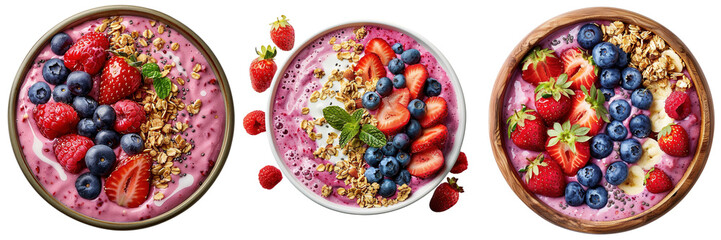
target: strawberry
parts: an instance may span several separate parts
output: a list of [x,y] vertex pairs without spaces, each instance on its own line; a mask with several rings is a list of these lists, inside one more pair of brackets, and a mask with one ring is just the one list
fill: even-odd
[[63,57],[64,61],[64,65],[73,71],[83,71],[91,75],[97,74],[105,64],[108,55],[107,50],[109,49],[110,45],[109,41],[104,33],[90,32],[79,38],[68,50]]
[[75,134],[69,134],[58,138],[53,144],[53,150],[57,161],[68,173],[79,173],[85,166],[84,158],[86,151],[94,145],[92,140],[87,137]]
[[122,134],[133,133],[138,133],[142,124],[146,122],[146,117],[145,112],[142,106],[135,102],[131,100],[126,100],[117,101],[112,107],[115,111],[116,115],[116,119],[114,127],[115,131]]
[[421,178],[425,178],[431,176],[444,166],[444,157],[443,153],[440,149],[436,147],[431,148],[419,153],[412,154],[409,164],[406,169],[408,170],[411,175]]
[[49,103],[37,105],[33,110],[33,116],[39,131],[44,136],[50,140],[68,133],[74,132],[79,121],[78,115],[72,106],[64,103],[54,102],[49,102]]
[[460,152],[458,157],[454,165],[450,171],[450,172],[455,174],[459,174],[466,170],[468,166],[467,158],[464,152]]
[[569,77],[570,82],[572,82],[571,89],[578,90],[583,86],[588,90],[595,82],[598,75],[598,69],[595,65],[591,57],[579,48],[572,48],[562,52],[561,58],[564,67],[564,71]]
[[152,161],[150,156],[146,154],[136,154],[120,161],[115,169],[106,180],[105,185],[105,192],[109,200],[116,203],[121,206],[129,208],[134,208],[140,206],[147,198],[150,191],[150,170]]
[[662,193],[668,191],[672,189],[674,185],[670,178],[663,170],[653,168],[646,174],[644,183],[648,191],[652,193]]
[[565,174],[569,176],[575,175],[579,169],[586,165],[590,156],[590,147],[588,141],[592,138],[586,135],[590,129],[576,124],[571,125],[570,121],[566,121],[563,125],[559,123],[554,123],[553,129],[548,130],[549,137],[546,146],[546,150],[552,159],[558,163]]
[[275,187],[282,179],[282,174],[279,169],[273,166],[269,165],[267,165],[261,169],[258,175],[259,181],[262,187],[269,190]]
[[282,19],[277,19],[275,22],[271,23],[271,27],[270,34],[272,40],[275,45],[282,50],[287,51],[291,50],[294,46],[295,34],[294,29],[288,22],[285,15],[281,15]]
[[377,128],[385,134],[388,135],[392,135],[403,129],[410,119],[410,113],[407,108],[409,101],[409,94],[407,89],[399,89],[394,91],[388,96],[382,99],[381,104],[376,114],[376,117],[378,121]]
[[535,110],[527,109],[525,105],[523,105],[519,112],[517,109],[514,114],[509,117],[507,121],[508,127],[508,135],[515,145],[522,149],[537,151],[543,151],[545,148],[545,143],[547,138],[546,127],[542,117]]
[[139,88],[142,83],[141,71],[136,67],[133,66],[137,64],[129,59],[118,56],[114,56],[105,64],[100,81],[98,104],[112,104],[132,94]]
[[415,99],[419,98],[423,95],[423,91],[425,82],[429,75],[425,66],[421,64],[415,64],[406,67],[405,69],[404,76],[406,80],[406,85],[410,92],[411,99]]
[[430,127],[440,123],[444,121],[448,114],[447,107],[447,103],[445,99],[441,97],[430,97],[425,101],[426,107],[426,113],[419,121],[420,125],[424,128]]
[[582,85],[581,90],[577,90],[576,89],[568,119],[573,124],[578,124],[582,127],[585,127],[591,129],[588,133],[589,136],[593,136],[597,134],[602,127],[604,122],[609,123],[608,112],[604,105],[605,101],[605,97],[600,89],[596,90],[595,86],[591,86],[590,92]]
[[573,90],[569,89],[571,82],[567,82],[567,74],[561,74],[558,79],[550,78],[550,81],[541,82],[535,90],[536,95],[535,102],[536,111],[541,115],[547,125],[551,125],[555,122],[564,121],[571,108],[571,100],[570,95],[576,95]]
[[377,54],[370,53],[366,53],[358,62],[355,66],[353,70],[355,72],[362,70],[360,77],[365,81],[371,81],[374,79],[379,79],[386,76],[386,70],[380,59]]
[[689,139],[688,135],[686,131],[682,126],[672,123],[660,130],[658,137],[658,142],[660,149],[669,155],[676,157],[683,157],[688,156],[690,152],[689,147]]
[[664,109],[668,116],[674,119],[678,120],[682,120],[686,118],[691,112],[691,101],[687,93],[682,91],[674,91],[669,95],[665,101]]
[[252,135],[256,135],[266,131],[265,120],[265,112],[258,110],[249,113],[244,117],[243,122],[243,126],[248,134]]
[[384,66],[388,66],[389,61],[396,57],[395,53],[389,44],[384,40],[380,38],[374,38],[367,43],[365,47],[365,54],[373,53],[377,55],[380,59],[383,65]]
[[430,201],[430,207],[432,211],[437,212],[442,212],[449,209],[456,204],[459,198],[460,193],[464,192],[463,187],[457,186],[457,178],[453,177],[454,178],[447,178],[447,182],[440,184],[436,189]]
[[261,52],[256,49],[256,53],[260,56],[253,60],[250,66],[250,78],[253,89],[260,94],[270,87],[272,79],[275,74],[277,70],[277,66],[273,59],[277,53],[275,47],[268,46],[267,49],[265,46],[261,46]]
[[536,47],[523,59],[522,75],[522,79],[534,85],[547,81],[551,78],[557,78],[563,71],[563,66],[558,58],[554,55],[554,51],[549,49],[541,49],[540,47]]
[[404,88],[400,89],[393,90],[391,94],[387,96],[382,99],[389,103],[395,103],[403,106],[407,106],[410,102],[410,95],[408,89]]
[[551,159],[546,159],[542,152],[534,159],[527,159],[529,164],[519,171],[526,174],[524,179],[527,186],[530,191],[537,194],[550,197],[559,197],[564,195],[565,189],[565,177],[562,172],[560,166],[556,162]]
[[446,126],[439,124],[431,128],[424,128],[420,136],[415,140],[411,144],[411,152],[416,153],[421,152],[434,147],[442,147],[445,142],[448,132]]

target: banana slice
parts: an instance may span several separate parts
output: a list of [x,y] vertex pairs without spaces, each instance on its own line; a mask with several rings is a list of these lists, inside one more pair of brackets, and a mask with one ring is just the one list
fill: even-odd
[[639,166],[635,165],[630,167],[628,176],[625,182],[617,186],[619,189],[623,190],[626,194],[631,195],[636,195],[644,191],[644,187],[645,171]]
[[665,105],[665,101],[670,94],[671,94],[672,90],[670,85],[664,86],[652,85],[648,87],[652,94],[654,99],[649,109],[650,114],[649,115],[652,125],[651,131],[658,132],[664,127],[673,122],[673,119],[667,115],[664,109]]
[[683,62],[679,56],[671,49],[669,49],[662,52],[662,56],[666,56],[670,61],[671,65],[669,65],[668,70],[671,72],[682,72],[684,67]]
[[650,170],[657,163],[661,161],[662,157],[662,151],[659,146],[657,141],[653,139],[647,139],[642,146],[643,150],[643,154],[639,160],[636,164],[640,167],[645,170]]

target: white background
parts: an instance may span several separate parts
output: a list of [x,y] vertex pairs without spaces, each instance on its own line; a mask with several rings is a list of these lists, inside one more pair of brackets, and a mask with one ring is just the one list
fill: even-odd
[[[505,183],[491,154],[488,131],[488,115],[489,95],[499,69],[515,45],[529,32],[547,19],[571,10],[603,4],[639,12],[663,24],[682,39],[698,60],[713,90],[719,90],[719,27],[710,20],[718,16],[718,6],[712,2],[663,1],[534,1],[523,4],[512,1],[463,1],[336,1],[324,3],[305,1],[233,1],[223,2],[201,1],[61,1],[43,2],[35,1],[13,1],[4,3],[1,19],[3,55],[0,59],[1,99],[8,99],[9,90],[20,63],[37,39],[58,22],[78,12],[97,6],[112,4],[129,4],[149,7],[163,12],[183,22],[201,36],[214,52],[223,66],[230,82],[235,100],[236,128],[234,143],[224,169],[211,189],[190,209],[165,223],[141,230],[119,232],[101,229],[78,222],[64,215],[45,202],[29,185],[13,157],[6,127],[0,127],[0,144],[5,157],[0,161],[0,184],[3,188],[0,197],[0,233],[4,239],[16,239],[21,237],[69,239],[172,238],[202,238],[212,236],[227,238],[257,239],[263,237],[278,239],[348,238],[352,239],[403,238],[437,239],[441,238],[478,239],[496,239],[507,236],[545,239],[591,238],[653,238],[666,239],[696,236],[710,238],[717,235],[720,197],[715,172],[719,167],[719,141],[715,144],[704,173],[685,199],[663,217],[639,229],[611,236],[582,234],[558,227],[542,219],[525,206]],[[347,215],[323,208],[305,197],[286,180],[270,191],[262,189],[257,182],[257,172],[263,165],[275,164],[266,135],[248,136],[242,128],[242,116],[253,110],[266,108],[269,92],[258,94],[249,86],[248,67],[255,54],[252,48],[269,43],[269,23],[282,14],[287,15],[296,31],[296,47],[318,32],[339,23],[358,20],[371,20],[392,23],[422,35],[440,49],[453,66],[463,86],[466,97],[468,123],[463,149],[468,155],[471,167],[458,177],[466,190],[455,207],[443,213],[434,213],[428,208],[429,195],[408,207],[391,213],[372,216]],[[0,126],[6,125],[7,104],[0,104]],[[280,68],[291,52],[280,52],[276,59]]]

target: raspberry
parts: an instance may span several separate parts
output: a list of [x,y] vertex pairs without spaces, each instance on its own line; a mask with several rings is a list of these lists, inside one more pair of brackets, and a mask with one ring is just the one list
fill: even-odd
[[687,117],[691,112],[691,102],[689,97],[686,92],[678,91],[673,91],[666,100],[665,103],[664,109],[668,116],[672,118],[677,120],[681,120]]
[[65,170],[71,173],[79,173],[85,166],[84,158],[86,151],[94,145],[92,140],[90,138],[75,134],[69,134],[58,138],[54,143],[53,146],[54,153],[58,162],[62,165]]
[[454,165],[450,171],[452,173],[457,174],[461,173],[467,169],[468,165],[467,158],[464,152],[460,152],[458,157]]
[[58,137],[75,131],[79,118],[72,106],[64,103],[50,102],[50,103],[38,105],[33,109],[33,116],[37,126],[42,135],[49,139],[53,139]]
[[247,133],[251,135],[256,135],[266,131],[265,120],[265,112],[258,110],[249,113],[244,117],[243,121],[243,125]]
[[117,102],[112,106],[115,111],[116,115],[116,121],[114,126],[114,130],[122,134],[132,133],[136,133],[140,131],[140,126],[146,121],[146,117],[144,109],[137,103],[131,100],[122,100]]
[[273,166],[269,165],[267,165],[261,169],[258,175],[261,186],[266,189],[271,189],[279,183],[282,179],[282,174],[279,169]]

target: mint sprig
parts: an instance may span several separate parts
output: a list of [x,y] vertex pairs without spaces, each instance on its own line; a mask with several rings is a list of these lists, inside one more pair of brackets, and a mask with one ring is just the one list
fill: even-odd
[[344,109],[338,106],[329,106],[323,109],[323,115],[327,122],[334,128],[341,131],[339,142],[341,147],[343,147],[349,143],[354,137],[359,136],[360,140],[372,147],[381,147],[385,145],[387,140],[385,134],[384,134],[374,126],[369,124],[360,124],[361,119],[365,113],[365,109],[359,109],[350,114]]
[[141,74],[146,78],[153,79],[153,84],[155,91],[159,98],[164,99],[168,97],[171,91],[172,86],[170,79],[166,77],[162,77],[162,72],[161,74],[160,67],[155,63],[147,63],[142,66],[141,70]]

